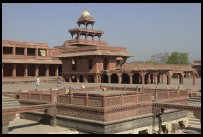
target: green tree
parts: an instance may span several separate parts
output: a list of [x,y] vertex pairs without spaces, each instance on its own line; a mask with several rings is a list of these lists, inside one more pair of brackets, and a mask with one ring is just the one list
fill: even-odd
[[168,58],[166,62],[166,64],[189,64],[189,60],[188,55],[190,54],[186,53],[173,52]]

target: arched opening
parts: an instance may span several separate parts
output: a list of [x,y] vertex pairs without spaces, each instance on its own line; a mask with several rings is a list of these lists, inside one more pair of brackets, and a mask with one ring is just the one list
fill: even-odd
[[148,73],[145,75],[145,79],[144,83],[146,84],[150,84],[151,82],[150,75],[152,74]]
[[150,81],[152,82],[149,82],[155,84],[156,82],[157,76],[153,74],[150,74]]
[[127,73],[123,73],[122,76],[122,82],[121,83],[125,84],[129,84],[130,83],[129,79],[129,75]]
[[108,78],[107,74],[102,74],[101,77],[101,83],[108,83]]
[[16,67],[16,76],[24,76],[24,71],[25,69],[23,64],[17,64]]
[[141,84],[142,82],[142,78],[140,74],[139,73],[135,73],[132,77],[133,82],[132,80],[133,84]]
[[84,82],[83,75],[80,75],[79,78],[79,82],[82,82],[80,83]]
[[4,64],[4,75],[5,77],[12,76],[12,65],[10,64]]
[[118,83],[118,78],[117,74],[113,73],[111,76],[111,83]]
[[67,75],[64,77],[65,81],[65,82],[69,82],[69,76]]
[[89,75],[88,78],[88,83],[94,83],[94,79],[93,75]]
[[105,57],[103,61],[103,68],[104,70],[108,70],[108,61],[106,57]]
[[76,75],[72,75],[71,78],[72,83],[73,82],[77,82],[77,76]]

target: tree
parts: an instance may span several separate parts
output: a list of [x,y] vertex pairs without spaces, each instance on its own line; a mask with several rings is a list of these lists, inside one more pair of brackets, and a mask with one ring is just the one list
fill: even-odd
[[151,62],[155,62],[159,64],[166,64],[166,62],[169,56],[169,53],[167,52],[163,53],[159,53],[154,55],[152,55],[150,60]]
[[186,53],[173,52],[168,58],[166,62],[166,64],[189,64],[189,60],[188,55],[190,54]]

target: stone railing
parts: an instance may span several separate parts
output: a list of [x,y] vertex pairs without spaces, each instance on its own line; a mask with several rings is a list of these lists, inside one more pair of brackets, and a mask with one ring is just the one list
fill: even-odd
[[[79,47],[79,48],[75,46],[69,46],[68,48],[63,50],[62,52],[68,53],[66,52],[70,53],[73,52],[77,52],[87,51],[96,50],[111,50],[116,52],[117,51],[122,51],[126,50],[126,48],[120,47],[116,47],[102,46],[91,46]],[[78,40],[79,41],[88,41],[88,40]],[[77,40],[75,40],[70,40],[74,42],[75,41]],[[101,43],[103,41],[97,41]],[[89,42],[90,41],[91,41],[90,39]]]
[[57,98],[57,103],[63,103],[67,105],[68,104],[83,106],[101,107],[108,107],[125,105],[130,103],[133,104],[138,104],[144,102],[151,102],[151,95],[150,93],[142,94],[138,94],[135,92],[133,93],[120,94],[110,95],[95,94],[91,94],[83,93],[85,94],[79,93],[72,93],[65,95],[58,95]]
[[[106,89],[109,90],[124,91],[137,91],[139,94],[140,91],[144,91],[145,89],[144,88],[134,87],[125,87],[127,86],[121,87],[109,86],[105,86]],[[69,90],[73,92],[88,91],[97,91],[102,89],[99,87],[87,87],[85,88],[77,89],[73,88],[69,88]]]
[[80,43],[81,44],[85,44],[98,45],[107,45],[107,42],[105,41],[98,41],[94,40],[80,39],[76,39],[74,40],[70,40],[68,41],[70,45],[71,44],[76,44]]
[[56,96],[61,94],[65,94],[66,90],[67,89],[64,88],[56,90],[51,89],[47,90],[40,90],[26,91],[22,91],[20,90],[18,94],[20,100],[24,100],[37,101],[50,103],[51,102],[56,102]]
[[132,70],[147,69],[161,69],[159,68],[164,69],[179,70],[193,70],[192,65],[176,64],[154,64],[138,63],[126,63],[125,66],[125,68],[132,69]]
[[[137,87],[135,88],[130,87],[128,88],[124,86],[125,87],[104,87],[108,90],[102,92],[101,87],[87,87],[83,89],[79,89],[69,88],[67,91],[65,88],[57,90],[51,90],[53,89],[42,91],[43,90],[23,91],[19,91],[19,99],[22,100],[38,101],[42,102],[53,103],[65,104],[67,105],[69,104],[79,106],[105,107],[120,106],[128,104],[139,104],[145,102],[152,102],[152,100],[159,101],[172,100],[176,100],[180,98],[185,99],[189,98],[189,94],[187,90],[177,90],[155,89],[147,89],[141,88],[141,89]],[[104,92],[111,92],[111,94],[108,94]],[[99,90],[102,93],[98,93]],[[116,91],[113,94],[112,91]],[[84,91],[88,91],[88,93],[86,92]],[[122,93],[119,91],[123,91]]]
[[168,99],[173,99],[177,98],[175,99],[182,98],[188,98],[189,97],[188,92],[187,90],[166,90],[164,89],[160,90],[156,90],[155,88],[155,95],[156,101]]

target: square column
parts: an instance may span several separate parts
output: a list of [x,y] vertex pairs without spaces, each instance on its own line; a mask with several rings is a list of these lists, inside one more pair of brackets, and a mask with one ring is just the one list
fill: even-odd
[[122,78],[122,76],[121,78],[122,74],[117,74],[118,78],[118,84],[121,84]]
[[13,64],[12,77],[16,77],[16,64]]
[[49,65],[45,65],[46,67],[46,75],[48,78],[49,74]]
[[108,75],[108,83],[111,83],[111,75]]
[[16,48],[14,46],[12,50],[12,55],[16,55]]
[[173,74],[168,74],[167,77],[167,85],[171,85],[172,75]]
[[24,66],[24,77],[27,77],[28,75],[28,65],[26,63]]
[[99,83],[99,79],[97,73],[94,77],[94,79],[95,83]]
[[27,56],[27,47],[25,47],[24,51],[24,55]]
[[38,48],[36,48],[35,51],[35,56],[38,56]]

